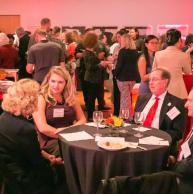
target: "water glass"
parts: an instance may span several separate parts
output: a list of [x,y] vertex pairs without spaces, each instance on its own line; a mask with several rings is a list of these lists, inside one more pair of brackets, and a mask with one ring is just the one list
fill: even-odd
[[143,123],[144,119],[144,114],[141,112],[135,112],[134,117],[135,124],[137,124],[138,128],[138,130],[139,132],[135,134],[134,135],[134,136],[140,138],[144,136],[142,135],[144,134],[140,133],[140,128]]
[[93,135],[95,136],[100,136],[103,134],[99,133],[99,124],[102,122],[103,118],[103,112],[101,111],[94,111],[93,114],[93,120],[95,124],[96,122],[97,130],[96,134]]

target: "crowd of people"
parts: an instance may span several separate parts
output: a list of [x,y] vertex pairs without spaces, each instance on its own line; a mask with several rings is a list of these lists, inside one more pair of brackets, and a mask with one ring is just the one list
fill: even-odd
[[[159,43],[160,39],[156,35],[151,35],[141,38],[137,28],[121,29],[113,36],[114,42],[109,39],[109,33],[103,33],[99,36],[91,29],[86,30],[83,35],[79,35],[75,32],[62,33],[60,27],[56,26],[52,28],[50,18],[43,18],[38,29],[32,34],[19,27],[15,30],[19,43],[11,41],[5,33],[0,32],[0,68],[5,69],[19,68],[19,80],[11,86],[3,97],[2,106],[3,112],[0,116],[0,162],[11,175],[10,183],[14,182],[15,187],[10,189],[16,189],[26,188],[25,193],[50,194],[57,190],[57,185],[65,185],[64,167],[66,161],[62,160],[58,143],[58,134],[67,127],[84,124],[88,121],[92,121],[92,115],[96,108],[96,99],[98,103],[98,110],[108,110],[104,98],[104,80],[110,80],[113,84],[112,94],[114,115],[118,115],[123,110],[128,110],[128,122],[133,122],[134,112],[132,108],[131,92],[136,82],[140,84],[138,97],[135,108],[135,112],[142,112],[144,116],[144,126],[162,130],[170,134],[172,141],[170,148],[169,164],[174,164],[178,155],[176,172],[182,174],[182,181],[188,182],[186,194],[193,190],[189,183],[193,178],[191,168],[193,164],[191,149],[192,129],[187,138],[182,135],[186,129],[188,116],[193,118],[193,91],[188,95],[183,79],[183,73],[188,74],[192,72],[193,34],[188,34],[183,48],[181,32],[175,29],[167,30],[164,47]],[[85,115],[76,97],[76,90],[81,89],[84,97]],[[189,147],[188,155],[183,146],[185,145]],[[182,146],[177,146],[180,141]]]

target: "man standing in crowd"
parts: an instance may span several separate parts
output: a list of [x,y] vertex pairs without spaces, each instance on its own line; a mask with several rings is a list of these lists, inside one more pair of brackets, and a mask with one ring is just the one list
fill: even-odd
[[30,48],[28,52],[27,64],[26,68],[27,72],[31,74],[33,73],[33,79],[34,79],[40,83],[42,82],[45,76],[48,72],[51,66],[58,65],[65,67],[65,62],[64,51],[59,44],[52,42],[48,41],[47,38],[47,34],[44,30],[40,29],[37,29],[35,33],[35,39],[37,43]]
[[[48,18],[42,18],[40,24],[41,25],[40,28],[41,29],[46,32],[47,32],[47,36],[49,36],[49,32],[51,28],[51,20]],[[28,49],[33,45],[38,42],[35,40],[35,32],[30,38],[28,46]]]
[[18,27],[16,30],[17,37],[19,38],[19,54],[18,52],[19,56],[19,79],[26,78],[31,78],[31,74],[28,74],[26,71],[27,59],[27,55],[26,51],[27,52],[29,40],[30,38],[27,32],[25,32],[23,27]]

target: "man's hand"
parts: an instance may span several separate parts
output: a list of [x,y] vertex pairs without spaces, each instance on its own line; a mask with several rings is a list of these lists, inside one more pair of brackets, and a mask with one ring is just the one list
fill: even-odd
[[32,74],[34,70],[35,66],[36,65],[32,64],[28,63],[26,66],[26,71],[30,74]]
[[166,165],[171,166],[175,165],[176,161],[177,161],[175,157],[173,155],[169,155],[168,158],[168,164]]

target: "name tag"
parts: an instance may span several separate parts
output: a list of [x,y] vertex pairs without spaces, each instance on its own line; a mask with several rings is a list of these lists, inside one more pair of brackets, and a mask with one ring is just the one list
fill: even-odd
[[62,117],[64,117],[64,108],[55,108],[53,111],[53,118]]
[[189,145],[188,146],[188,141],[184,142],[181,146],[182,151],[184,158],[186,158],[191,155],[191,151]]
[[171,109],[166,113],[171,120],[172,120],[177,117],[180,113],[180,111],[175,107],[174,107]]

